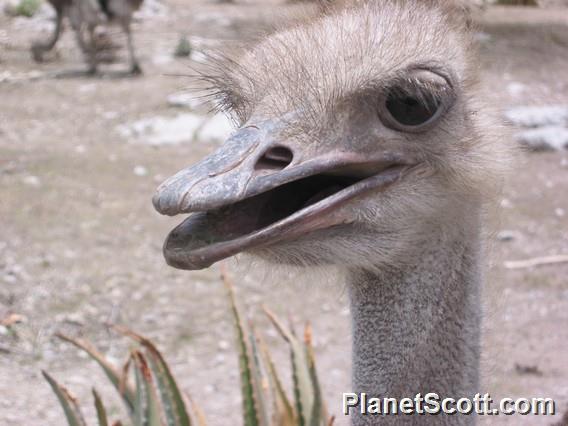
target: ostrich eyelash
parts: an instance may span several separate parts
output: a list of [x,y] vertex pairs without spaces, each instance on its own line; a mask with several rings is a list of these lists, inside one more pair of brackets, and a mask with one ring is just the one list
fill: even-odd
[[416,78],[407,78],[394,83],[384,91],[388,94],[395,94],[401,97],[411,97],[415,99],[423,106],[427,108],[431,106],[433,99],[442,104],[448,104],[452,96],[452,92],[450,86],[436,83]]
[[212,105],[211,112],[226,114],[236,125],[244,124],[250,115],[250,109],[251,101],[244,95],[247,93],[242,86],[241,80],[247,83],[250,81],[246,72],[239,63],[234,58],[219,51],[200,51],[206,58],[202,67],[197,68],[193,68],[194,73],[192,77],[202,84],[194,90],[199,93],[199,98]]

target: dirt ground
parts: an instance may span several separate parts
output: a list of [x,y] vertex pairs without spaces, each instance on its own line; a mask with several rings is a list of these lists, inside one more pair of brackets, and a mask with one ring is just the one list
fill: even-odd
[[[174,59],[172,54],[181,33],[207,47],[224,40],[249,39],[293,6],[272,2],[226,4],[189,0],[167,0],[161,13],[142,15],[133,28],[144,75],[138,78],[54,78],[54,72],[79,69],[84,65],[69,30],[65,33],[52,60],[40,66],[32,63],[28,49],[32,40],[46,34],[42,21],[0,17],[0,320],[16,313],[23,321],[0,330],[0,425],[63,425],[62,413],[40,372],[46,368],[79,396],[91,417],[90,386],[95,383],[117,416],[119,403],[94,364],[52,337],[56,330],[87,337],[117,361],[122,358],[126,346],[102,325],[108,321],[125,324],[156,340],[171,363],[181,385],[203,407],[212,426],[240,424],[240,402],[236,356],[232,348],[233,332],[217,267],[189,274],[166,267],[160,251],[164,236],[180,219],[168,219],[155,213],[149,200],[161,179],[202,157],[219,143],[197,139],[182,144],[153,146],[128,140],[117,130],[120,125],[155,116],[173,117],[180,112],[166,103],[167,96],[192,84],[190,73],[190,59]],[[484,296],[485,324],[483,362],[483,389],[494,397],[553,397],[561,414],[568,408],[568,263],[518,270],[505,269],[503,262],[568,252],[568,152],[525,153],[505,188],[491,250],[491,269]],[[568,104],[568,10],[490,8],[479,17],[482,76],[496,106]],[[349,390],[350,371],[349,314],[344,289],[339,285],[317,284],[292,276],[255,270],[234,261],[228,263],[237,283],[238,295],[261,325],[280,359],[286,359],[286,349],[258,312],[262,302],[283,316],[290,312],[298,321],[310,319],[313,325],[319,370],[330,410],[338,415],[337,425],[348,424],[340,414],[341,393]],[[551,425],[561,417],[480,417],[481,425]]]

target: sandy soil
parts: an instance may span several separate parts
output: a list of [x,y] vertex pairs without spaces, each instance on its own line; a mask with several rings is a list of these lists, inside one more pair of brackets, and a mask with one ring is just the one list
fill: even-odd
[[[175,117],[180,111],[167,105],[166,96],[193,83],[189,75],[190,60],[171,57],[180,34],[184,33],[212,46],[220,40],[239,40],[251,38],[279,16],[273,12],[292,8],[272,2],[228,5],[182,0],[167,0],[164,14],[144,17],[135,24],[136,43],[145,73],[141,78],[52,78],[55,71],[80,69],[83,64],[70,32],[66,32],[52,61],[40,67],[31,61],[28,49],[31,40],[44,34],[40,20],[11,19],[0,15],[0,76],[10,77],[0,81],[0,320],[12,314],[22,315],[24,322],[0,329],[0,425],[62,425],[61,411],[39,371],[47,368],[90,406],[90,385],[94,382],[117,414],[119,404],[95,365],[52,337],[55,330],[86,336],[111,356],[120,359],[126,347],[102,325],[108,321],[126,324],[156,340],[166,353],[182,385],[201,404],[212,425],[240,424],[240,401],[232,329],[217,266],[201,272],[184,273],[166,267],[161,256],[162,239],[178,219],[166,219],[153,211],[150,201],[154,188],[164,177],[203,156],[217,144],[197,139],[180,145],[151,146],[126,140],[116,126],[155,116]],[[496,232],[506,230],[515,237],[507,243],[494,238],[491,259],[492,267],[485,293],[484,389],[495,397],[555,397],[560,413],[568,409],[568,264],[518,270],[505,269],[503,262],[568,252],[568,152],[526,153],[504,190]],[[498,107],[568,103],[568,12],[558,10],[494,9],[480,16],[481,69],[493,100]],[[231,262],[240,297],[264,328],[258,307],[262,301],[284,316],[290,311],[297,320],[311,319],[314,328],[319,369],[331,411],[339,414],[341,392],[348,390],[350,376],[348,310],[343,288],[255,270]],[[479,419],[482,424],[515,425],[552,424],[560,418],[499,417]],[[287,350],[270,330],[265,333],[283,360]],[[536,367],[536,374],[527,374],[524,367]]]

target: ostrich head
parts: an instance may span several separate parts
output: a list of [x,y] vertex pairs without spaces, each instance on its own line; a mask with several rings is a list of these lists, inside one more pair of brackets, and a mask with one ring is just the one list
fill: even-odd
[[211,156],[171,177],[159,187],[153,201],[157,211],[169,215],[193,213],[168,235],[164,250],[169,265],[184,269],[199,269],[243,251],[283,263],[307,265],[335,264],[350,267],[379,267],[413,258],[420,242],[428,242],[433,227],[460,226],[464,212],[479,210],[489,178],[500,164],[496,139],[482,129],[493,129],[493,120],[479,105],[474,68],[476,64],[470,60],[472,45],[465,16],[459,8],[437,0],[414,2],[391,0],[376,2],[362,2],[325,11],[319,17],[274,34],[227,66],[216,80],[225,106],[239,123],[239,129]]

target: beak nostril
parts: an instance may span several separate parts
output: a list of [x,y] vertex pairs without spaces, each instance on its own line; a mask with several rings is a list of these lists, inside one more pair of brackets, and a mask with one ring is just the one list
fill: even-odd
[[255,170],[283,170],[292,162],[293,158],[293,152],[289,148],[281,146],[277,146],[269,149],[260,157],[255,166]]

